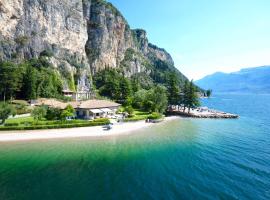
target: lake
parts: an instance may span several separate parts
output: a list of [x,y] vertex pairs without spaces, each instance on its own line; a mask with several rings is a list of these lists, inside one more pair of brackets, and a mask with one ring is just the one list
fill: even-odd
[[8,143],[0,143],[0,199],[5,200],[86,199],[211,199],[270,199],[270,95],[223,95],[225,94],[202,100],[204,106],[241,115],[239,119],[222,120],[204,119],[178,119],[154,126],[137,132],[136,134],[95,139],[90,138]]

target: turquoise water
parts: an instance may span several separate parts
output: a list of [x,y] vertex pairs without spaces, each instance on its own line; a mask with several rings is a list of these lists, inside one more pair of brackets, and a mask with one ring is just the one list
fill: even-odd
[[100,139],[74,139],[32,142],[24,142],[0,144],[0,200],[19,199],[19,200],[52,199],[167,199],[270,199],[270,95],[220,95],[212,98],[203,100],[204,105],[229,112],[240,114],[241,118],[237,120],[180,119],[157,125],[129,136],[117,136]]

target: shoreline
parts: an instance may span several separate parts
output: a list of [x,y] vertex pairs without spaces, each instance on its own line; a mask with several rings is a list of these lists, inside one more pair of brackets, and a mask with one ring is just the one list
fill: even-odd
[[[9,142],[29,141],[38,140],[60,139],[77,138],[90,138],[105,137],[121,135],[128,135],[133,133],[134,131],[149,127],[156,125],[155,123],[147,123],[143,120],[144,121],[120,123],[113,125],[113,129],[107,131],[102,128],[102,126],[77,128],[63,129],[39,130],[15,131],[4,131],[0,133],[0,143]],[[170,117],[165,117],[164,121],[157,124],[165,123],[172,120],[180,119],[182,117],[172,116]]]
[[203,108],[191,109],[189,113],[183,111],[183,108],[168,111],[168,113],[173,115],[174,116],[178,115],[179,116],[191,118],[200,118],[225,119],[235,119],[239,118],[239,115],[229,113],[212,109],[210,109],[206,107],[201,107]]

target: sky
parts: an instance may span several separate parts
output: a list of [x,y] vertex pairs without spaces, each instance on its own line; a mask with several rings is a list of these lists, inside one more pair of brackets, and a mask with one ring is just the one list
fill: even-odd
[[242,68],[270,65],[270,0],[165,0],[108,0],[118,8],[127,20],[132,28],[141,28],[147,31],[149,42],[166,49],[172,56],[175,62],[175,66],[190,79],[196,80],[218,71],[225,72],[231,72],[240,70]]

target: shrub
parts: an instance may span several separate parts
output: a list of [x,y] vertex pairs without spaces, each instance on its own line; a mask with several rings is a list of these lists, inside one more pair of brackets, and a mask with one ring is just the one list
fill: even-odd
[[31,114],[34,119],[36,120],[40,120],[46,116],[46,112],[47,112],[46,108],[43,106],[39,107],[34,108],[34,109]]
[[8,119],[8,117],[12,115],[15,116],[16,112],[16,111],[12,105],[5,103],[0,103],[0,117],[1,123],[5,123],[6,119]]
[[45,118],[48,120],[59,120],[61,116],[61,110],[57,108],[53,108],[49,107],[47,110],[47,112]]
[[19,125],[24,126],[31,126],[35,123],[31,121],[24,121],[19,123],[21,124]]
[[26,108],[24,109],[16,109],[16,114],[19,115],[27,114],[31,113],[31,110]]
[[133,115],[134,111],[134,110],[131,106],[127,106],[126,108],[125,106],[125,110],[124,108],[125,112],[127,112],[131,117]]
[[19,123],[5,123],[4,126],[8,127],[19,126]]
[[153,112],[155,113],[152,113],[149,117],[148,115],[148,119],[155,120],[163,118],[161,117],[163,116],[159,113]]
[[70,117],[74,117],[75,109],[70,105],[69,105],[65,108],[66,109],[62,111],[60,117],[62,120],[65,120]]
[[41,56],[47,57],[51,57],[55,54],[50,50],[45,50],[41,52],[40,55]]
[[99,118],[101,119],[96,119],[91,122],[96,123],[100,123],[109,124],[110,123],[109,119],[105,118]]
[[100,121],[102,120],[90,121],[92,122],[86,121],[82,122],[82,121],[79,123],[69,123],[73,121],[68,121],[68,123],[61,123],[62,122],[56,121],[59,123],[54,122],[52,122],[57,124],[39,125],[42,123],[33,124],[30,126],[0,126],[0,131],[4,131],[19,130],[30,130],[49,129],[53,129],[70,128],[83,127],[100,126],[105,125],[109,123],[109,120],[105,121],[105,119],[103,119],[104,122]]
[[15,41],[16,43],[22,46],[24,46],[28,43],[29,39],[27,36],[20,36],[16,38]]
[[144,120],[148,117],[142,116],[135,116],[131,118],[125,118],[124,120],[125,122],[129,122],[138,121]]

